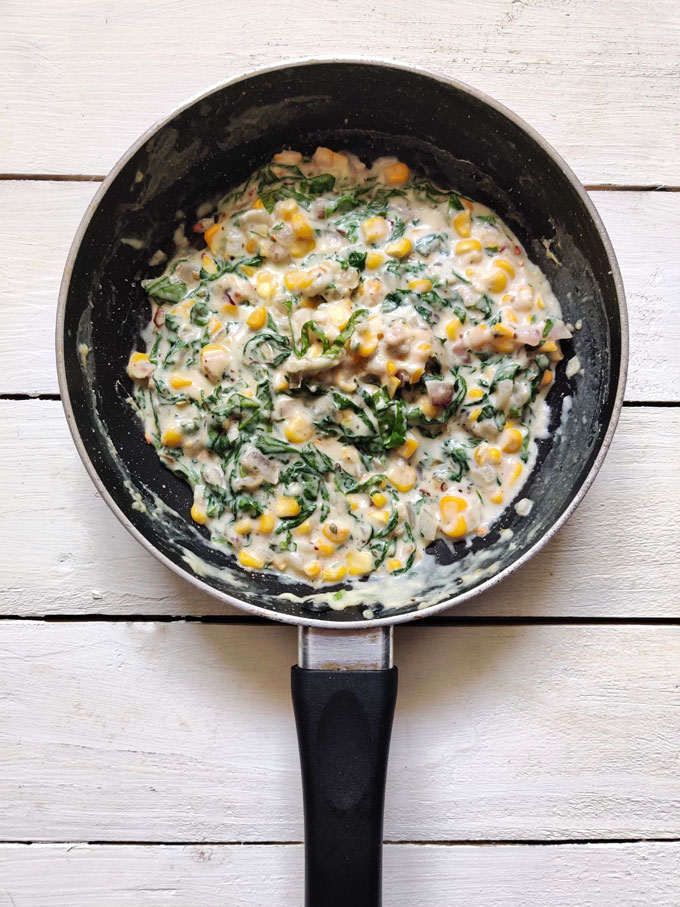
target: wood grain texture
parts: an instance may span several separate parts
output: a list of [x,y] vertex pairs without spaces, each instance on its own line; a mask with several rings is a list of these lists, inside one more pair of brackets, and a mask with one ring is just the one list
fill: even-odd
[[[0,181],[0,298],[4,319],[0,340],[0,393],[53,393],[57,391],[54,350],[54,322],[59,285],[67,253],[78,224],[98,184],[39,181]],[[631,325],[631,360],[626,399],[638,401],[680,401],[680,320],[676,316],[676,289],[680,284],[680,257],[672,253],[680,244],[680,193],[610,192],[591,193],[609,231],[621,265],[628,299]],[[40,276],[27,280],[26,274],[36,275],[36,267]],[[36,224],[40,224],[39,242],[36,233]]]
[[69,5],[67,15],[60,4],[44,0],[29,5],[13,0],[3,3],[0,50],[4,64],[0,135],[0,171],[30,173],[105,173],[138,135],[188,97],[225,78],[287,59],[322,55],[380,57],[434,70],[488,92],[523,116],[558,149],[586,183],[680,183],[677,158],[680,135],[678,52],[680,48],[680,21],[675,0],[612,0],[606,4],[583,0],[567,3],[543,0],[421,0],[417,18],[428,25],[414,34],[414,7],[408,0],[368,5],[358,0],[319,0],[312,10],[306,0],[289,0],[284,7],[269,0],[241,4],[233,0],[184,0],[174,3],[95,0]]
[[[0,647],[0,740],[2,750],[0,839],[8,841],[298,842],[302,833],[298,758],[288,685],[296,638],[293,628],[162,623],[60,623],[11,621],[3,625]],[[389,841],[507,840],[680,837],[678,662],[679,626],[485,626],[452,628],[415,625],[398,631],[395,656],[401,676],[388,782],[385,835]]]
[[[234,610],[201,593],[160,564],[127,533],[98,496],[75,451],[59,401],[0,401],[0,459],[14,468],[0,471],[0,551],[0,615],[110,614],[183,615],[235,614]],[[672,453],[680,449],[680,409],[626,408],[610,453],[595,484],[576,514],[542,553],[501,586],[450,612],[452,616],[601,617],[677,617],[680,613],[680,515],[676,504],[680,483],[680,458]],[[653,481],[640,482],[642,467],[654,461]]]
[[[173,902],[186,907],[295,907],[301,903],[302,877],[302,846],[263,847],[250,845],[153,847],[73,845],[0,845],[0,907],[159,907]],[[618,845],[513,846],[475,846],[387,845],[384,854],[385,903],[391,907],[428,907],[453,904],[468,907],[596,907],[677,907],[680,864],[680,846],[676,843],[643,843]]]

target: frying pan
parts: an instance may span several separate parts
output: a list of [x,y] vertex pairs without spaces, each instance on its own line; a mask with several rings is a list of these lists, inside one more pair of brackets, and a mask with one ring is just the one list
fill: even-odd
[[[296,63],[262,70],[217,86],[191,101],[143,135],[113,168],[88,208],[70,251],[60,293],[57,330],[58,374],[65,411],[78,451],[100,494],[128,530],[162,562],[201,589],[247,612],[300,626],[298,664],[291,672],[303,778],[307,907],[378,907],[381,902],[382,817],[388,752],[398,675],[392,664],[392,625],[435,614],[496,584],[538,551],[568,518],[595,477],[611,439],[622,403],[627,359],[627,325],[623,287],[612,247],[595,209],[575,176],[543,139],[511,112],[473,89],[446,79],[390,63],[333,60]],[[548,398],[552,413],[550,436],[539,442],[538,462],[522,493],[535,503],[528,519],[509,509],[487,535],[469,545],[434,543],[427,570],[393,583],[373,580],[323,596],[301,581],[237,569],[231,556],[213,549],[205,532],[187,519],[192,499],[189,487],[160,465],[130,406],[125,364],[150,314],[140,279],[154,274],[147,261],[157,248],[171,254],[177,217],[193,218],[198,204],[236,185],[285,146],[310,152],[319,144],[354,151],[366,160],[393,153],[438,185],[453,188],[493,208],[519,237],[531,257],[547,275],[562,306],[565,321],[583,325],[564,346],[565,362],[577,354],[583,370],[569,379],[563,362]]]

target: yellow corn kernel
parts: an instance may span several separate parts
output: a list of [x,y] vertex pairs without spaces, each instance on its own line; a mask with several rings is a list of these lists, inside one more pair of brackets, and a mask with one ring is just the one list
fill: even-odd
[[503,309],[503,317],[508,321],[513,323],[517,323],[517,317],[512,309]]
[[221,308],[221,312],[228,315],[234,317],[238,315],[238,306],[234,304],[230,303],[225,303]]
[[346,393],[351,393],[357,389],[356,381],[352,378],[347,379],[347,378],[341,375],[336,378],[336,384],[340,390]]
[[391,376],[395,375],[397,370],[397,366],[394,360],[387,360],[385,368],[387,375]]
[[174,389],[178,390],[182,388],[190,386],[192,383],[191,379],[187,378],[176,373],[171,376],[169,380],[170,386]]
[[163,431],[161,438],[161,442],[164,446],[173,448],[181,445],[182,441],[182,433],[177,428],[169,427]]
[[407,437],[404,443],[400,446],[396,448],[396,452],[401,458],[408,459],[411,457],[418,447],[418,441],[412,437]]
[[472,278],[474,275],[474,269],[470,267],[466,268],[465,273],[468,278]]
[[286,165],[298,165],[302,160],[302,156],[301,152],[290,150],[285,150],[274,155],[272,159],[274,163],[278,163]]
[[490,461],[497,464],[501,461],[501,450],[497,447],[489,447],[487,454]]
[[468,392],[468,399],[473,401],[481,399],[484,395],[484,391],[480,388],[476,387],[471,387]]
[[421,342],[417,344],[416,348],[419,352],[424,353],[429,353],[432,348],[430,343],[425,342]]
[[203,253],[201,261],[202,269],[207,273],[211,275],[217,273],[218,268],[213,258],[207,254]]
[[514,351],[515,347],[514,341],[508,338],[501,337],[492,339],[492,345],[496,351],[504,353],[510,353]]
[[540,297],[536,299],[536,304],[539,309],[543,310],[545,309],[545,305]]
[[373,333],[367,334],[361,339],[358,349],[359,356],[367,357],[373,354],[378,345],[378,337]]
[[303,258],[314,250],[316,243],[314,238],[306,239],[299,238],[290,246],[290,255],[296,258]]
[[141,362],[149,361],[149,354],[144,352],[134,351],[130,356],[129,363],[133,364]]
[[414,384],[418,382],[422,376],[424,369],[421,367],[417,367],[419,368],[414,369],[409,378],[409,383]]
[[541,387],[545,387],[551,383],[553,379],[553,373],[549,370],[545,370],[542,376],[540,384]]
[[397,185],[405,183],[409,177],[409,167],[404,163],[400,162],[396,162],[384,168],[383,175],[386,182],[390,185]]
[[396,392],[400,385],[400,380],[396,377],[387,377],[386,385],[390,397],[393,398]]
[[411,490],[415,485],[417,481],[417,475],[415,469],[407,464],[403,466],[396,466],[390,469],[387,473],[387,477],[390,482],[398,491],[405,492]]
[[464,516],[461,515],[456,517],[452,523],[443,525],[442,530],[448,537],[455,538],[461,538],[467,531],[467,522]]
[[323,534],[331,541],[340,544],[346,540],[349,534],[349,530],[345,527],[339,525],[333,522],[327,523],[326,522],[323,527]]
[[314,548],[321,556],[329,556],[335,553],[335,546],[329,541],[323,538],[319,538],[314,541]]
[[481,408],[475,408],[470,412],[469,417],[470,422],[476,422],[479,418],[482,412]]
[[361,227],[364,238],[367,243],[374,243],[386,238],[389,232],[389,226],[387,222],[383,217],[376,216],[367,219],[361,223]]
[[461,255],[467,254],[471,252],[481,252],[482,248],[481,243],[476,239],[465,239],[457,243],[455,250],[456,254]]
[[288,440],[292,443],[302,443],[308,441],[314,433],[314,428],[311,422],[302,414],[297,414],[286,424],[285,433]]
[[457,317],[455,317],[446,324],[445,331],[448,338],[452,341],[456,339],[459,330],[461,326],[461,320]]
[[502,336],[508,338],[513,338],[514,334],[513,330],[509,327],[501,322],[500,322],[492,326],[492,334]]
[[438,407],[431,403],[429,399],[425,399],[420,403],[419,407],[422,413],[427,419],[431,419],[435,418],[438,414]]
[[539,351],[545,353],[551,353],[557,351],[557,346],[555,342],[551,340],[546,340],[538,349]]
[[295,535],[308,535],[311,531],[311,520],[307,519],[292,531]]
[[258,330],[265,326],[267,312],[264,306],[257,306],[245,321],[252,330]]
[[440,509],[442,520],[446,523],[450,523],[463,511],[467,509],[468,505],[467,501],[462,497],[454,495],[444,495],[440,501]]
[[204,239],[213,254],[217,251],[217,237],[221,229],[221,223],[215,223],[204,232]]
[[[256,252],[258,248],[258,239],[254,237],[250,237],[247,241],[245,246],[246,250],[250,255]],[[244,270],[244,266],[241,266],[241,269]],[[247,268],[244,272],[248,273]]]
[[320,575],[321,571],[321,566],[317,559],[306,564],[303,568],[305,574],[312,579],[316,578]]
[[501,446],[503,451],[507,453],[515,453],[522,447],[523,441],[523,435],[518,429],[512,428],[510,429],[506,429],[501,439]]
[[341,330],[347,325],[351,314],[351,309],[349,304],[338,304],[328,306],[328,313],[332,324],[333,324]]
[[373,568],[373,560],[371,554],[366,551],[353,551],[348,554],[346,559],[348,571],[350,575],[363,575],[369,573]]
[[275,521],[274,516],[270,513],[263,513],[259,518],[257,524],[257,531],[263,534],[270,534],[273,530]]
[[283,374],[277,374],[274,380],[274,387],[275,391],[280,392],[285,391],[289,389],[289,382],[287,376]]
[[381,526],[385,526],[389,520],[390,514],[388,510],[372,510],[367,513],[369,519],[374,522]]
[[291,497],[282,496],[276,500],[275,504],[276,514],[279,518],[297,516],[300,512],[300,505],[296,499]]
[[203,525],[207,520],[207,515],[203,509],[197,504],[193,504],[191,508],[191,517],[196,524]]
[[239,551],[238,558],[239,562],[244,566],[256,569],[261,569],[264,565],[264,561],[260,556],[243,549]]
[[314,230],[313,228],[305,216],[302,213],[298,212],[291,217],[291,226],[296,236],[300,239],[307,240],[314,237]]
[[391,558],[386,562],[386,566],[388,570],[392,572],[401,568],[403,563],[397,558]]
[[409,255],[413,248],[413,244],[411,240],[405,236],[385,246],[385,250],[386,254],[394,258],[401,259]]
[[512,264],[508,260],[504,259],[499,259],[495,262],[495,266],[506,272],[507,275],[512,279],[515,275],[515,270]]
[[504,291],[507,285],[507,276],[505,272],[497,269],[487,280],[487,286],[490,291],[494,293],[500,293]]
[[454,219],[453,224],[456,231],[461,238],[470,238],[471,224],[470,213],[467,211],[461,211]]
[[432,289],[432,282],[428,279],[416,279],[409,282],[408,289],[419,294],[423,293],[428,292]]
[[384,260],[384,256],[380,253],[376,251],[371,251],[367,253],[366,261],[365,265],[367,269],[373,270],[377,268],[382,264]]
[[299,208],[297,201],[294,199],[287,199],[279,203],[278,209],[283,219],[288,221],[298,212]]
[[284,284],[289,291],[294,292],[306,289],[310,287],[313,281],[312,276],[307,272],[300,270],[290,270],[284,276]]
[[345,565],[339,564],[324,567],[322,575],[323,580],[327,582],[337,582],[341,580],[345,577],[347,570]]
[[514,484],[520,476],[523,470],[522,464],[518,461],[514,466],[509,480],[510,484]]
[[235,532],[241,535],[249,534],[252,530],[252,522],[249,518],[245,518],[236,522],[233,527]]
[[261,198],[258,197],[255,201],[253,205],[253,209],[258,210],[262,210],[266,207],[265,206]]
[[387,496],[382,492],[378,491],[374,491],[370,496],[371,499],[375,506],[379,507],[383,507],[387,501]]
[[482,466],[486,463],[488,456],[488,445],[483,443],[477,447],[474,452],[474,458],[478,465]]
[[360,502],[361,498],[359,496],[350,494],[350,495],[345,496],[351,510],[354,511],[358,510],[360,506]]

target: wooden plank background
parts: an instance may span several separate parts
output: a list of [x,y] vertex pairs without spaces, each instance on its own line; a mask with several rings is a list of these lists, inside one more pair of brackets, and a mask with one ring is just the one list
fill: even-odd
[[0,884],[0,907],[135,907],[300,904],[302,879],[300,788],[287,674],[296,652],[292,629],[247,623],[162,568],[125,532],[95,493],[72,447],[58,398],[52,344],[59,279],[74,231],[101,178],[139,133],[193,93],[250,68],[304,56],[371,56],[433,69],[487,91],[523,116],[557,147],[588,187],[611,235],[623,273],[632,321],[630,378],[620,427],[602,472],[577,513],[541,555],[500,587],[430,625],[402,627],[395,637],[401,685],[391,758],[385,831],[385,899],[388,907],[464,904],[468,907],[677,907],[680,903],[680,516],[680,327],[677,298],[680,276],[680,14],[676,0],[422,0],[418,7],[404,0],[237,3],[233,0],[69,0],[5,1],[0,7],[0,312]]

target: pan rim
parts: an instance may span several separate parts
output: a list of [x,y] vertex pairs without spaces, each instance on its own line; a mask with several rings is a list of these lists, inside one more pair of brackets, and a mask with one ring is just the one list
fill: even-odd
[[[56,350],[58,385],[68,426],[79,455],[97,490],[119,521],[136,540],[164,565],[195,587],[243,612],[285,624],[314,627],[332,632],[353,631],[393,625],[433,616],[463,603],[495,586],[523,566],[546,545],[566,522],[584,498],[600,469],[612,441],[622,409],[628,368],[629,340],[628,318],[623,281],[612,243],[596,208],[579,179],[555,149],[530,125],[512,111],[482,91],[438,72],[411,66],[393,60],[350,56],[318,56],[288,59],[274,66],[246,70],[229,79],[221,81],[194,95],[154,123],[127,149],[110,170],[87,207],[70,247],[60,285],[56,323]],[[216,92],[258,76],[291,68],[320,64],[360,64],[411,73],[451,87],[481,102],[506,118],[537,144],[562,172],[578,196],[596,229],[605,250],[616,293],[619,314],[621,353],[617,386],[607,427],[591,467],[568,505],[545,533],[518,559],[473,588],[433,605],[399,614],[345,621],[335,621],[323,618],[283,613],[256,605],[221,591],[166,556],[133,524],[115,501],[94,466],[79,431],[71,402],[66,374],[64,329],[67,297],[74,265],[86,230],[101,201],[126,164],[149,139],[180,114]]]

